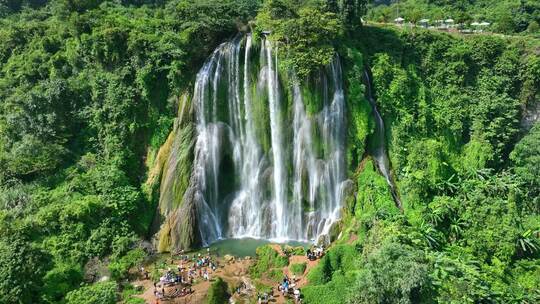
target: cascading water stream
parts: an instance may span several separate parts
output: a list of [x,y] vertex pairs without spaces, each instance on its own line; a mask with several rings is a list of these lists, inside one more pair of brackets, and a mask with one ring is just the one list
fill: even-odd
[[[322,110],[317,113],[306,113],[300,84],[296,81],[282,86],[290,87],[289,91],[283,91],[278,68],[277,50],[269,40],[264,39],[254,48],[251,34],[220,45],[205,63],[197,75],[193,101],[195,106],[197,135],[192,183],[197,190],[197,212],[200,237],[204,246],[223,237],[248,237],[281,240],[311,240],[329,232],[331,225],[339,219],[342,202],[342,186],[345,179],[344,151],[345,107],[341,76],[341,66],[337,56],[323,74],[323,86],[332,88],[331,94],[322,94]],[[292,95],[291,121],[288,121],[286,97],[288,92]],[[252,61],[254,51],[259,51],[261,61],[258,65]],[[267,132],[269,136],[265,145],[260,135]],[[316,149],[317,143],[323,146],[322,152]],[[292,139],[292,145],[287,144],[288,138]]]
[[280,97],[278,87],[277,58],[273,58],[273,54],[272,45],[269,40],[265,39],[264,42],[265,49],[262,51],[266,53],[267,84],[269,105],[272,151],[273,161],[274,201],[275,209],[274,220],[272,224],[272,237],[280,239],[287,239],[287,228],[286,224],[288,215],[285,211],[286,205],[286,197],[285,188],[287,181],[285,174],[285,169],[283,145],[284,143],[282,138],[283,130],[283,123],[279,113],[281,112]]
[[385,178],[391,190],[392,196],[398,208],[402,208],[400,199],[397,193],[397,189],[392,178],[390,168],[390,164],[385,144],[385,131],[384,122],[379,112],[374,98],[372,93],[371,78],[366,68],[364,74],[366,79],[368,98],[370,104],[375,118],[376,127],[375,146],[372,152],[374,158],[381,173]]
[[[311,134],[312,134],[312,126],[311,121],[306,115],[300,87],[296,79],[294,80],[293,87],[293,103],[294,109],[293,128],[294,132],[293,137],[293,160],[294,168],[293,201],[302,202],[304,198],[304,194],[302,189],[304,177],[307,168],[311,168],[310,173],[318,169],[316,159],[312,147],[313,146]],[[314,211],[315,195],[319,180],[317,178],[318,174],[308,174],[307,176],[310,186],[307,195],[307,200],[309,203],[309,209]],[[296,225],[295,231],[302,231],[302,204],[296,204],[290,217],[291,221],[291,225]],[[307,238],[307,234],[295,237],[299,238]]]
[[[250,59],[252,43],[252,37],[248,34],[246,41],[244,57],[243,84],[244,88],[243,93],[244,119],[240,121],[245,121],[245,141],[240,141],[239,149],[243,153],[239,165],[241,167],[240,182],[241,186],[237,196],[233,201],[230,208],[228,222],[231,236],[239,237],[246,236],[255,236],[261,229],[260,211],[259,204],[262,200],[260,193],[259,182],[261,178],[262,171],[261,164],[261,150],[257,142],[252,114],[252,101],[250,89]],[[238,113],[241,113],[239,109]]]

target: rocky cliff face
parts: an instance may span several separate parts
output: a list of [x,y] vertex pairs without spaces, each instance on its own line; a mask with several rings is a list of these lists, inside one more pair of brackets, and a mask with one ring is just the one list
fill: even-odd
[[189,95],[186,93],[181,96],[178,116],[175,120],[174,127],[166,141],[158,152],[154,166],[150,171],[147,184],[150,189],[157,188],[154,195],[159,195],[156,216],[154,220],[154,229],[157,233],[154,239],[155,246],[160,252],[179,249],[189,249],[199,244],[196,231],[197,227],[195,210],[196,197],[194,189],[190,186],[193,180],[192,175],[193,154],[195,142],[195,129],[193,123],[193,108]]
[[522,128],[526,130],[530,130],[534,124],[540,121],[540,100],[539,102],[538,100],[525,107],[523,114],[523,117],[521,123]]

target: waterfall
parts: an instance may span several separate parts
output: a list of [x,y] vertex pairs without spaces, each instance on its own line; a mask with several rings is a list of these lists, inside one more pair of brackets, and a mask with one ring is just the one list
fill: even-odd
[[254,124],[252,114],[252,103],[250,88],[250,59],[252,43],[252,36],[247,35],[244,54],[243,87],[243,103],[245,115],[243,121],[245,124],[245,140],[239,142],[239,150],[242,151],[242,157],[239,161],[240,173],[240,189],[230,208],[228,222],[230,229],[230,235],[235,237],[250,236],[256,236],[261,229],[261,216],[259,207],[259,203],[262,201],[260,183],[262,171],[261,162],[261,150],[257,142],[254,130]]
[[[314,210],[315,197],[319,179],[316,177],[320,174],[312,174],[318,171],[317,162],[313,151],[312,132],[312,125],[311,121],[306,115],[300,87],[296,79],[293,84],[293,105],[294,109],[293,126],[294,133],[293,140],[293,161],[294,169],[293,192],[293,201],[302,202],[304,198],[304,194],[302,189],[305,171],[309,168],[309,172],[313,173],[307,176],[310,187],[307,197],[309,204],[309,209]],[[295,225],[294,231],[298,232],[302,231],[302,204],[295,204],[295,208],[291,210],[291,225]],[[307,238],[307,235],[296,235],[295,238]]]
[[267,60],[266,65],[267,72],[266,73],[269,105],[271,138],[273,162],[274,200],[274,218],[272,225],[273,237],[282,238],[287,238],[287,229],[286,225],[288,214],[284,211],[287,206],[285,188],[287,181],[285,174],[285,167],[282,135],[283,133],[283,122],[280,116],[281,107],[280,102],[281,102],[278,88],[277,57],[274,59],[272,55],[272,46],[269,40],[265,39],[264,43]]
[[368,100],[372,108],[372,111],[375,118],[376,128],[375,127],[376,135],[375,137],[376,141],[372,153],[381,174],[385,177],[386,181],[390,188],[392,196],[397,207],[401,209],[401,202],[397,193],[397,189],[391,175],[389,158],[386,150],[385,137],[385,131],[384,122],[379,112],[374,98],[372,92],[371,79],[367,69],[364,70],[364,75],[366,79],[367,86]]
[[[341,65],[337,56],[321,74],[326,93],[322,95],[322,109],[316,113],[306,113],[301,85],[295,80],[290,83],[282,83],[279,67],[277,46],[264,37],[258,45],[249,34],[221,44],[204,63],[196,78],[193,101],[195,107],[196,133],[194,168],[191,182],[196,190],[196,205],[200,237],[204,245],[223,238],[253,237],[280,240],[312,240],[329,232],[331,225],[339,219],[342,202],[342,186],[345,179],[344,147],[345,137],[345,105],[341,74]],[[254,61],[255,53],[259,52],[260,62]],[[317,144],[322,145],[325,149],[316,149]]]

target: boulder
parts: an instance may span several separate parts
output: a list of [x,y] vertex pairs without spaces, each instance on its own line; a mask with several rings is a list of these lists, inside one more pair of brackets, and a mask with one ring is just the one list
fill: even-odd
[[328,235],[328,239],[329,243],[333,242],[338,239],[341,231],[341,221],[337,221],[331,224]]
[[230,263],[234,262],[235,261],[235,257],[231,255],[227,254],[224,257],[225,262]]
[[319,246],[325,246],[329,244],[330,244],[329,237],[327,234],[323,234],[319,236],[316,243],[318,247]]

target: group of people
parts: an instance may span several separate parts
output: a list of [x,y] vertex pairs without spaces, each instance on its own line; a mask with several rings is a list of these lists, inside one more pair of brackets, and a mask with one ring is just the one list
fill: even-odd
[[241,282],[236,288],[236,292],[237,294],[241,294],[245,292],[249,291],[248,285],[243,281],[241,281]]
[[[187,255],[182,257],[180,264],[178,266],[178,270],[180,274],[186,273],[189,280],[194,280],[197,276],[201,278],[206,281],[210,281],[210,273],[216,271],[218,266],[216,262],[212,259],[208,251],[207,255],[203,257],[200,253],[196,256],[194,254],[190,264],[190,260]],[[189,265],[191,266],[186,266],[186,264]]]
[[[206,281],[210,281],[210,274],[215,272],[218,266],[217,261],[211,258],[209,248],[204,256],[200,253],[196,254],[190,257],[182,252],[180,255],[180,261],[177,266],[177,273],[170,268],[166,272],[160,279],[158,283],[154,283],[154,295],[156,298],[156,303],[163,299],[168,298],[182,297],[193,293],[192,286],[195,279],[199,278]],[[278,292],[281,292],[284,297],[294,297],[295,303],[302,303],[301,294],[300,290],[296,285],[296,277],[290,278],[286,275],[278,285]],[[325,249],[321,246],[310,247],[306,252],[307,258],[312,261],[322,257]],[[270,293],[266,293],[258,294],[258,303],[268,303],[274,298],[273,291],[273,287]],[[247,285],[242,282],[243,286],[239,286],[236,291],[240,294],[243,289],[247,289]],[[147,280],[150,274],[141,267],[141,272]],[[169,290],[167,295],[165,287],[175,286],[174,291]],[[180,283],[180,287],[176,286]]]
[[294,297],[296,303],[301,303],[301,294],[300,289],[296,287],[296,278],[291,279],[287,276],[283,277],[283,281],[279,283],[278,287],[278,291],[280,291],[284,297],[288,296],[292,293]]
[[266,293],[259,293],[257,294],[258,302],[256,303],[261,304],[265,303],[264,304],[268,303],[273,300],[273,290],[269,293],[271,294],[264,292]]
[[[217,264],[211,257],[208,249],[207,255],[203,256],[200,253],[191,257],[182,253],[180,256],[180,261],[177,267],[177,272],[174,272],[170,267],[160,279],[158,283],[154,283],[154,295],[158,304],[160,299],[182,297],[191,294],[193,291],[191,287],[197,277],[207,281],[210,281],[210,273],[217,271]],[[166,294],[165,287],[175,286],[175,290]],[[144,276],[148,279],[148,272],[144,271],[144,268],[141,268]],[[183,288],[176,287],[179,283]],[[175,262],[171,258],[171,263]]]
[[316,246],[311,248],[306,251],[306,255],[308,259],[308,260],[313,261],[317,259],[322,257],[324,254],[324,247],[322,246]]
[[184,281],[182,276],[181,273],[175,273],[169,268],[165,274],[164,276],[160,277],[160,283],[161,283],[166,286],[175,285],[179,283],[184,284],[188,283]]
[[156,303],[159,303],[160,298],[162,300],[166,298],[171,298],[182,297],[190,294],[193,293],[191,286],[188,285],[180,289],[176,286],[174,291],[167,294],[163,285],[161,285],[161,290],[159,290],[159,285],[155,284],[154,289],[154,295],[156,299]]

